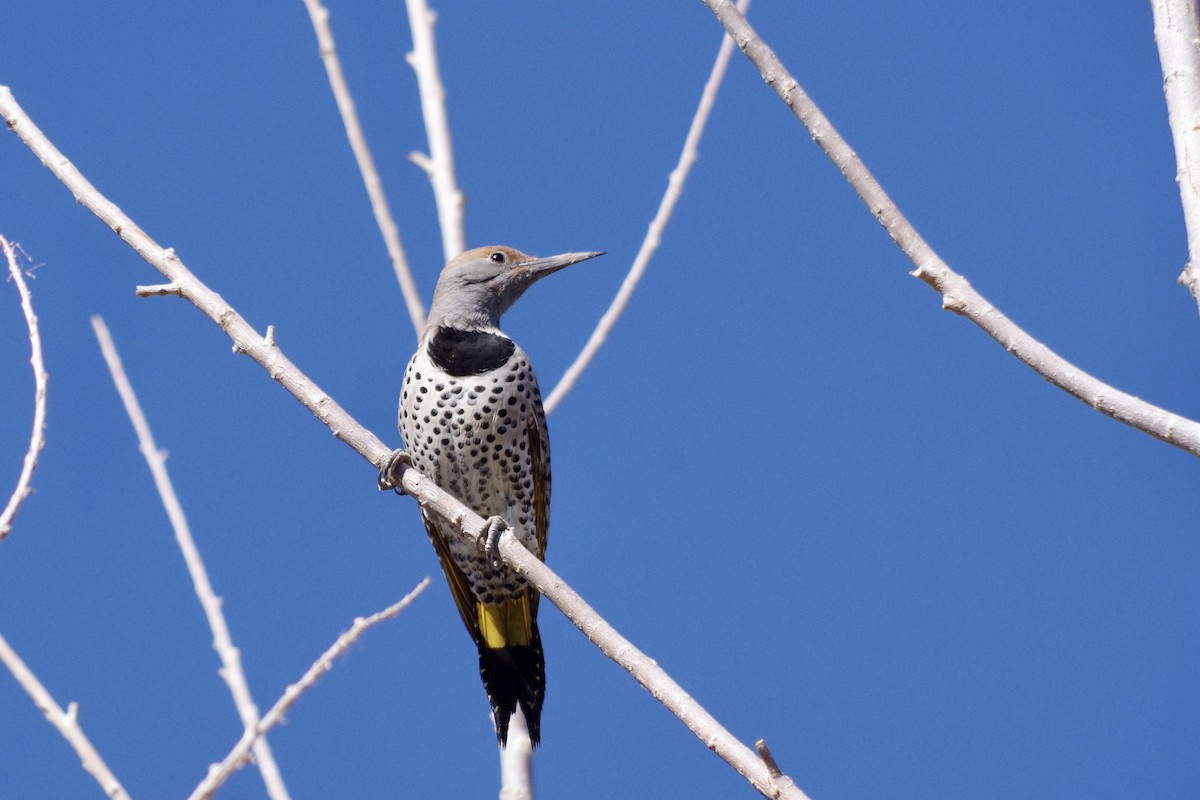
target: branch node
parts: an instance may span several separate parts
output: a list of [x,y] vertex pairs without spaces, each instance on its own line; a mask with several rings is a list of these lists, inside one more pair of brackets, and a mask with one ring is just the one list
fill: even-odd
[[139,297],[166,296],[171,295],[183,297],[183,293],[182,288],[179,284],[172,282],[173,283],[153,285],[135,287],[135,294]]
[[942,299],[942,309],[960,315],[965,315],[967,311],[967,306],[963,299],[955,294],[945,293]]
[[421,169],[427,176],[432,177],[434,173],[434,166],[430,158],[426,154],[416,151],[412,151],[408,157],[409,161]]
[[270,348],[276,348],[275,327],[274,325],[268,325],[266,334],[263,341],[265,345]]
[[766,766],[772,781],[782,777],[782,772],[766,744],[764,739],[759,738],[755,743],[755,747],[760,757]]

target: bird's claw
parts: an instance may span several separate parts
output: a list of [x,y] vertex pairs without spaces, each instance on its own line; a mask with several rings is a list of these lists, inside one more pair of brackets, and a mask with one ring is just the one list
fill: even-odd
[[404,469],[412,466],[412,456],[403,449],[396,449],[390,455],[379,472],[378,487],[380,491],[393,490],[400,494],[405,494],[401,484],[401,480]]
[[485,555],[493,567],[499,568],[503,563],[499,553],[499,542],[501,537],[508,529],[508,522],[500,516],[492,516],[486,520],[485,527],[480,539]]

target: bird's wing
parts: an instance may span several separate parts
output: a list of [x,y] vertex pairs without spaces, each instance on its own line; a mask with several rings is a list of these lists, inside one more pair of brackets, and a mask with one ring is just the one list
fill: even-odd
[[477,605],[465,575],[455,562],[443,537],[431,519],[422,510],[422,515],[428,535],[434,547],[461,617],[471,636],[477,643],[481,641]]
[[[544,561],[547,547],[548,536],[551,478],[546,426],[544,420],[537,415],[531,415],[527,427],[528,446],[531,457],[534,503],[535,529],[538,546],[538,558]],[[536,618],[539,594],[533,592],[533,613]]]

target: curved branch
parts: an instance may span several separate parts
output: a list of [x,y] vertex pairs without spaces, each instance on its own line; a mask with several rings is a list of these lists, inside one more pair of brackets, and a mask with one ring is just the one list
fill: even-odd
[[910,274],[924,281],[943,296],[943,308],[969,318],[1005,348],[1048,381],[1107,416],[1200,457],[1200,423],[1172,413],[1119,390],[1087,374],[1040,343],[1004,315],[972,288],[966,279],[951,269],[933,250],[901,212],[854,151],[729,0],[704,0],[752,63],[809,132],[895,242],[917,268]]
[[[178,289],[178,293],[216,323],[234,340],[234,351],[251,356],[342,440],[380,470],[393,463],[392,452],[303,374],[274,344],[263,339],[221,298],[187,270],[171,249],[163,250],[112,203],[102,196],[41,132],[17,104],[8,87],[0,86],[0,110],[11,128],[73,193],[77,200],[105,222],[144,259],[161,272]],[[679,718],[699,739],[747,778],[765,796],[799,799],[806,796],[788,782],[773,778],[761,760],[747,747],[738,741],[678,685],[657,664],[622,637],[551,570],[516,543],[510,531],[501,537],[499,550],[507,565],[523,574],[528,582],[556,606],[611,659],[617,662]],[[407,466],[400,477],[399,486],[428,512],[439,515],[459,530],[465,541],[478,545],[487,528],[485,520],[418,471]]]
[[1200,211],[1200,93],[1200,23],[1195,0],[1150,0],[1155,22],[1154,29],[1164,80],[1164,90],[1177,163],[1177,176],[1188,239],[1189,260],[1178,279],[1200,304]]
[[31,485],[32,477],[45,442],[48,377],[44,367],[39,326],[32,304],[31,295],[19,265],[13,244],[0,235],[0,244],[6,257],[9,273],[18,290],[29,333],[31,352],[30,362],[34,372],[35,392],[33,426],[30,441],[16,487],[0,516],[0,540],[4,539],[11,530],[16,513],[24,501],[32,492]]
[[329,11],[317,0],[304,0],[318,39],[320,53],[351,146],[368,194],[376,221],[383,238],[418,338],[423,332],[425,325],[425,311],[399,238],[398,228],[391,213],[373,158],[362,131],[337,54],[329,23]]
[[[724,36],[688,132],[678,163],[669,176],[667,189],[631,267],[609,307],[601,318],[585,346],[548,396],[544,404],[545,413],[550,414],[573,388],[579,377],[590,364],[624,310],[661,241],[661,236],[682,193],[684,184],[697,157],[697,147],[716,99],[717,92],[723,80],[733,49],[733,41],[728,35]],[[738,7],[744,14],[750,0],[741,0]]]
[[[205,565],[191,534],[189,525],[167,470],[165,452],[158,448],[106,325],[99,316],[92,316],[91,321],[104,358],[137,436],[140,450],[148,465],[160,497],[168,516],[195,590],[213,635],[212,645],[222,664],[219,673],[229,688],[244,729],[252,729],[260,722],[259,711],[252,697],[242,666],[239,649],[234,646],[223,611],[222,601],[213,590]],[[270,800],[287,800],[289,795],[270,746],[264,738],[254,742],[254,756]]]
[[422,110],[430,152],[428,157],[418,153],[411,154],[410,159],[425,172],[433,187],[446,263],[466,250],[464,217],[465,198],[457,183],[454,163],[452,142],[445,104],[445,93],[438,66],[434,36],[435,13],[429,9],[425,0],[405,0],[413,41],[413,51],[406,55],[406,60],[416,73]]

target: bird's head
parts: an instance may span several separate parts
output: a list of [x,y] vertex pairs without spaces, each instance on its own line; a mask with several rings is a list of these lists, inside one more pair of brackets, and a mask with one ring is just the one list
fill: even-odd
[[527,288],[541,278],[568,266],[603,254],[603,252],[575,252],[540,259],[506,246],[490,246],[467,251],[451,260],[443,270],[438,281],[429,315],[429,325],[445,325],[464,328],[498,327],[501,315],[511,307]]

